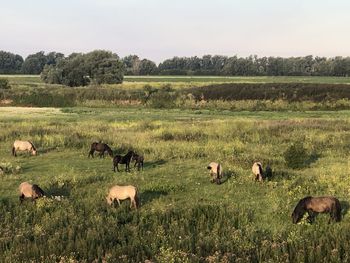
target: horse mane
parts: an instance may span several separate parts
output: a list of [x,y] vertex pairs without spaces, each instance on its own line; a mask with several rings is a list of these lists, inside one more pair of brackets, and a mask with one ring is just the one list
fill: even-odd
[[31,145],[34,151],[36,151],[36,147],[34,145],[31,141],[28,141]]
[[40,193],[42,197],[43,196],[45,195],[45,194],[43,190],[36,184],[34,184],[33,183],[32,188],[36,193]]
[[295,208],[295,211],[299,213],[302,209],[304,212],[306,204],[312,197],[313,196],[308,196],[303,198],[298,202],[298,203]]

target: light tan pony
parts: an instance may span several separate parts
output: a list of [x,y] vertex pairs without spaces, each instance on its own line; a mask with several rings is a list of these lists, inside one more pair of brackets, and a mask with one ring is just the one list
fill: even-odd
[[208,170],[210,170],[210,176],[212,177],[211,181],[212,183],[215,182],[218,184],[222,183],[221,182],[220,180],[223,176],[223,169],[221,164],[216,162],[211,162],[207,167]]
[[108,194],[106,198],[108,205],[112,205],[115,200],[117,201],[119,206],[120,206],[120,200],[130,199],[131,203],[130,204],[130,208],[134,207],[133,206],[137,209],[140,206],[139,197],[138,189],[134,186],[130,185],[124,186],[116,185],[111,188],[110,189]]
[[21,204],[25,198],[31,198],[32,200],[33,201],[38,198],[42,197],[46,194],[44,192],[38,185],[34,184],[33,185],[27,182],[22,182],[19,187],[20,196],[19,197]]
[[29,141],[14,140],[16,141],[13,144],[12,150],[12,154],[13,156],[17,156],[16,151],[26,151],[31,152],[32,155],[36,155],[37,153],[37,151],[33,143]]
[[253,171],[255,181],[257,181],[262,182],[263,180],[264,173],[263,172],[262,164],[259,162],[255,162],[252,167],[252,173]]

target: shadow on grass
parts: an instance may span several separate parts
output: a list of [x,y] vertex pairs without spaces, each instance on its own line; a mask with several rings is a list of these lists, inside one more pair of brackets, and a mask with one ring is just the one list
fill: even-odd
[[143,205],[153,201],[155,199],[157,199],[161,197],[161,196],[165,196],[169,193],[167,191],[161,190],[147,190],[143,192],[142,192],[140,196],[141,201],[141,205]]
[[288,171],[282,170],[271,170],[271,171],[265,178],[264,176],[264,180],[270,181],[273,180],[288,180],[292,179],[295,175],[295,174]]
[[163,159],[159,159],[161,160],[157,160],[152,162],[145,162],[144,165],[145,168],[149,167],[154,168],[157,166],[163,165],[168,162]]
[[223,177],[220,179],[218,184],[222,184],[228,181],[231,177],[235,177],[236,175],[234,171],[226,171],[225,173],[224,171]]
[[341,213],[343,218],[346,214],[347,214],[350,207],[350,206],[349,202],[345,201],[340,201],[341,206],[342,210]]
[[39,154],[43,154],[51,152],[57,150],[57,147],[50,147],[48,148],[44,148],[38,149],[37,153]]
[[69,197],[72,188],[71,183],[70,181],[65,181],[63,182],[55,182],[51,183],[46,191],[45,191],[48,196],[60,196]]
[[317,153],[315,153],[315,152],[311,154],[307,160],[305,160],[305,163],[303,167],[300,168],[302,168],[309,167],[311,164],[316,162],[321,156],[321,154]]

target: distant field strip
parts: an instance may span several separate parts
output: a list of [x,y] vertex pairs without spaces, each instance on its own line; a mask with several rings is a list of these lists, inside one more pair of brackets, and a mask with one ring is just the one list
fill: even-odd
[[[228,77],[224,76],[124,76],[124,83],[133,82],[170,82],[168,83],[177,82],[186,82],[184,83],[193,82],[199,83],[206,82],[223,83],[227,82],[238,83],[315,83],[338,84],[350,84],[350,77],[334,77],[302,76],[267,76],[249,76],[245,77],[237,76],[232,76]],[[42,83],[39,75],[0,75],[0,78],[9,78],[10,82],[15,83],[24,83],[28,82],[33,83]]]

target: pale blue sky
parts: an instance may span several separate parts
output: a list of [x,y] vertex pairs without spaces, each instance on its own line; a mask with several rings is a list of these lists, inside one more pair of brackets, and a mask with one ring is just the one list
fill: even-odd
[[350,0],[179,0],[32,0],[0,0],[0,49],[20,54],[24,56],[42,50],[47,51],[58,51],[67,55],[73,52],[84,52],[96,49],[105,49],[110,50],[122,56],[134,54],[159,62],[166,58],[177,56],[185,56],[213,54],[246,56],[252,54],[263,56],[297,56],[310,54],[324,56],[350,56]]

